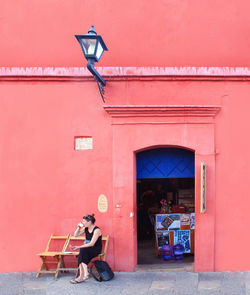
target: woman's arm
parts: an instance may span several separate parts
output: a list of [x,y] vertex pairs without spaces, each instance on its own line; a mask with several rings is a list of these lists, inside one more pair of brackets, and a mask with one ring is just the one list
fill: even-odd
[[101,231],[99,228],[95,230],[92,238],[90,242],[91,243],[80,245],[82,246],[73,246],[72,249],[75,250],[82,248],[85,248],[94,246],[96,242],[99,237],[100,236],[102,235]]
[[75,231],[74,235],[75,237],[79,236],[83,234],[85,230],[85,227],[82,227],[82,228],[78,225],[77,229]]

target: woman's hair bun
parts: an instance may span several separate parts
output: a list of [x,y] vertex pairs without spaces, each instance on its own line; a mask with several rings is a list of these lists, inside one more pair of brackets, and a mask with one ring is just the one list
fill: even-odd
[[86,221],[90,221],[94,224],[95,223],[95,219],[94,214],[90,215],[87,215],[82,218],[86,220]]
[[90,215],[94,217],[96,215],[93,213]]

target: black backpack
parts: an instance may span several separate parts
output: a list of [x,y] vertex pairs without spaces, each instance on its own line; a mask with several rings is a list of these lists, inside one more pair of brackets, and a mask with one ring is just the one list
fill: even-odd
[[114,276],[114,274],[107,262],[103,261],[95,260],[90,268],[90,272],[94,278],[96,280],[100,282],[103,281],[107,281],[111,280]]

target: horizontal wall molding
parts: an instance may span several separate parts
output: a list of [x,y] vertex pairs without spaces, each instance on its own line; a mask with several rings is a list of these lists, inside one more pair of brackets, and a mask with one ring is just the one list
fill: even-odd
[[221,108],[220,106],[192,105],[176,105],[178,106],[172,105],[104,105],[103,107],[108,114],[113,118],[132,117],[215,117],[218,112],[219,112]]
[[[137,80],[143,80],[147,81],[154,80],[166,80],[173,81],[178,80],[227,81],[250,81],[250,68],[244,67],[234,67],[236,68],[228,67],[102,67],[96,68],[102,76],[108,81]],[[92,76],[85,67],[26,67],[0,67],[0,81],[27,81],[31,80],[44,81],[94,81]]]

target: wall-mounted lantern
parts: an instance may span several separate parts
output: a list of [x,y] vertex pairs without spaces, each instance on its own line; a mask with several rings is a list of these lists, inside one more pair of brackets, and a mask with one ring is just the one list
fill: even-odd
[[85,57],[86,58],[88,62],[87,67],[88,69],[92,74],[98,85],[100,93],[104,102],[105,102],[104,97],[104,87],[106,84],[106,82],[102,77],[97,71],[94,66],[95,62],[99,61],[104,51],[107,51],[108,49],[105,44],[101,36],[97,34],[94,28],[94,26],[91,26],[91,28],[88,32],[88,34],[82,35],[75,35],[76,38],[80,44]]

